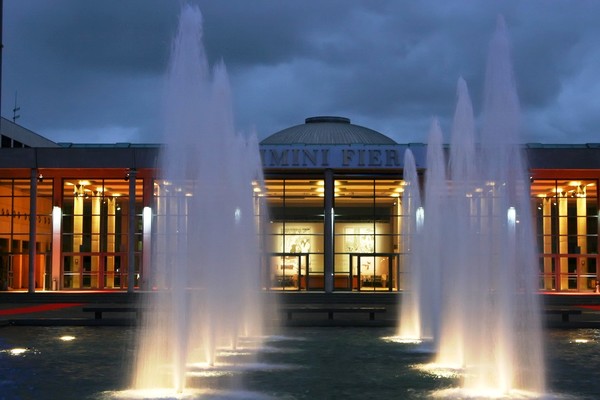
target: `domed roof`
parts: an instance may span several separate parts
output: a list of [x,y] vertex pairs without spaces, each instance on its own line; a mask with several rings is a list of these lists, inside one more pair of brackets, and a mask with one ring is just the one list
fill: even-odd
[[260,145],[290,145],[295,144],[318,145],[337,145],[356,144],[379,145],[388,145],[397,144],[394,140],[374,130],[357,125],[351,124],[350,119],[342,117],[326,116],[318,116],[305,119],[305,123],[287,128],[275,133],[261,141]]

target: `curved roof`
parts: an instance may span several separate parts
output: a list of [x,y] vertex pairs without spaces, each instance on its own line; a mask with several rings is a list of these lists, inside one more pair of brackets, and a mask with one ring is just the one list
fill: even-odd
[[386,145],[397,144],[394,140],[378,132],[368,128],[352,124],[349,118],[329,116],[318,116],[305,119],[305,123],[287,128],[275,133],[261,141],[260,145],[283,145],[302,144],[311,145],[316,144],[320,145],[353,144],[382,145]]

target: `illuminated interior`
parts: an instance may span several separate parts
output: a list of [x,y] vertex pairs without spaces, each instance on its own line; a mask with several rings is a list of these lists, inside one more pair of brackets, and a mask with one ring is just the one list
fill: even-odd
[[[0,160],[0,290],[131,290],[148,288],[152,265],[165,265],[164,252],[154,251],[153,242],[161,232],[158,224],[151,225],[175,191],[186,191],[187,182],[181,187],[159,180],[157,166],[159,146],[149,145],[84,145],[71,147],[1,149],[7,152]],[[404,191],[402,163],[396,164],[405,148],[410,147],[414,152],[421,178],[426,168],[425,145],[375,144],[358,145],[329,144],[329,121],[325,123],[306,123],[284,133],[313,133],[317,130],[326,144],[310,147],[294,142],[290,136],[274,145],[261,144],[265,179],[253,183],[255,213],[263,262],[257,274],[265,291],[323,291],[376,292],[404,290],[407,257],[406,216],[401,214]],[[547,292],[600,293],[598,183],[600,179],[600,164],[594,164],[598,148],[586,146],[526,147],[531,167],[530,193],[539,258],[539,289]],[[364,129],[348,123],[338,123],[347,138],[351,130],[364,134]],[[303,165],[301,154],[311,157]]]
[[595,291],[598,280],[598,227],[600,215],[598,211],[598,180],[586,179],[536,179],[531,186],[532,201],[536,218],[537,230],[537,242],[540,253],[540,289],[555,291]]
[[[39,175],[35,183],[36,196],[32,196],[32,180],[24,178],[0,178],[0,273],[2,290],[26,290],[29,286],[32,222],[35,230],[35,253],[33,286],[36,290],[81,289],[126,289],[128,284],[129,214],[129,183],[119,169],[119,178],[93,178],[85,174],[75,178],[62,178],[64,171],[47,171]],[[141,214],[144,185],[141,179],[135,186],[135,218],[141,220],[134,234],[136,238],[133,248],[135,255],[135,285],[137,286],[141,266],[142,234]],[[36,198],[34,218],[31,217],[31,197]]]
[[[399,179],[354,179],[341,177],[333,181],[334,213],[334,290],[386,291],[398,289],[398,251],[402,242],[400,231],[402,219],[400,213],[401,195],[404,183]],[[266,179],[264,197],[268,210],[270,222],[264,233],[266,245],[271,255],[268,277],[265,287],[275,290],[324,290],[324,194],[327,189],[323,179]]]

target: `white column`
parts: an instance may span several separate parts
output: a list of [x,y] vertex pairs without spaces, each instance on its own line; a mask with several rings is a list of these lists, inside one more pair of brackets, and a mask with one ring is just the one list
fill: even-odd
[[62,211],[60,207],[54,206],[52,212],[52,281],[51,286],[52,290],[58,290],[60,286],[60,280],[61,252],[61,237],[62,215]]
[[136,197],[135,199],[136,179],[137,171],[133,168],[129,170],[129,184],[128,219],[128,242],[127,253],[128,257],[127,264],[128,277],[127,286],[127,291],[130,293],[134,291],[135,281],[135,259],[136,241],[135,232],[136,228],[135,219],[136,218],[135,211]]
[[[588,272],[587,257],[582,255],[587,255],[587,220],[586,216],[587,212],[586,195],[586,188],[584,185],[580,185],[577,190],[576,195],[576,206],[577,212],[576,216],[577,222],[577,243],[579,250],[580,257],[578,259],[579,275],[586,275]],[[588,277],[583,277],[579,279],[578,290],[587,290],[588,288],[587,281]]]
[[83,243],[83,223],[84,195],[84,185],[76,185],[75,189],[73,225],[73,251],[76,255],[73,260],[72,266],[73,268],[72,272],[76,272],[78,274],[72,276],[72,288],[80,288],[80,277],[79,273],[81,270],[81,258],[78,254],[81,250],[81,246]]
[[[28,278],[28,293],[34,293],[36,288],[36,272],[35,270],[37,234],[37,185],[38,173],[37,169],[31,169],[30,186],[30,197],[29,230],[29,250],[28,271],[29,269]],[[42,281],[37,283],[41,285]]]
[[114,288],[115,257],[114,254],[116,245],[115,244],[117,239],[115,235],[116,227],[116,200],[114,197],[106,198],[107,204],[107,246],[106,251],[109,255],[106,259],[106,265],[105,267],[106,273],[104,277],[104,287],[109,288]]
[[561,193],[557,193],[557,194],[559,229],[559,250],[558,252],[561,257],[559,262],[560,274],[560,290],[568,289],[568,258],[561,256],[568,254],[568,200],[565,195]]
[[[551,219],[552,203],[554,199],[550,198],[542,198],[542,224],[543,244],[543,248],[542,250],[543,254],[552,254],[552,221]],[[544,257],[543,260],[544,282],[544,289],[552,289],[554,277],[552,275],[552,267],[553,257]]]
[[91,255],[91,288],[99,288],[99,262],[100,242],[101,206],[102,196],[101,192],[93,192],[93,195],[91,199],[92,203],[92,213],[91,220],[92,218],[91,235],[91,252],[96,254]]
[[143,270],[142,272],[144,289],[151,289],[151,286],[147,287],[150,281],[150,277],[152,276],[152,265],[151,254],[152,242],[151,244],[152,236],[152,209],[149,207],[143,207],[143,247],[142,262]]

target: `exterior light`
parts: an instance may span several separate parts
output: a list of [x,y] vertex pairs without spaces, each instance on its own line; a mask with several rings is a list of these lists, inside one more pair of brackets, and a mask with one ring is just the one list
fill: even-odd
[[417,230],[420,231],[423,226],[424,222],[424,208],[422,207],[418,207],[416,211],[416,222]]
[[507,211],[507,218],[509,225],[509,226],[514,227],[514,226],[517,222],[516,215],[516,211],[515,207],[509,207]]

